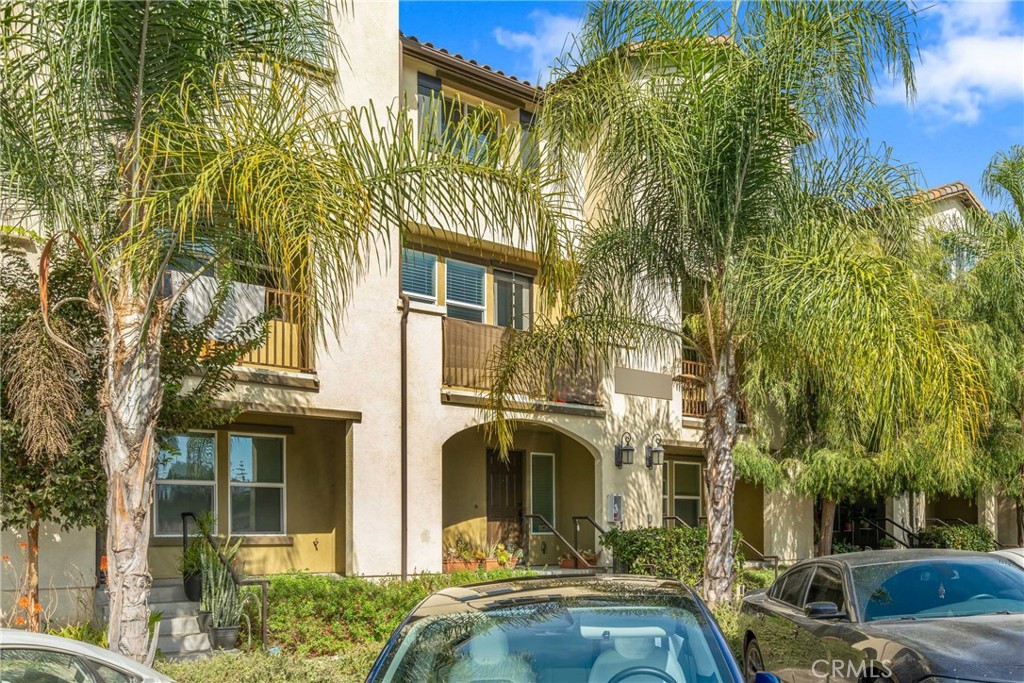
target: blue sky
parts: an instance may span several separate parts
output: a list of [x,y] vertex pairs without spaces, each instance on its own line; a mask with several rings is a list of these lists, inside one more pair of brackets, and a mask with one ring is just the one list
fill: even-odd
[[[873,143],[890,145],[899,161],[914,164],[923,175],[922,184],[930,187],[962,179],[980,195],[980,175],[995,152],[1024,142],[1024,2],[992,0],[929,3],[925,0],[917,6],[922,9],[918,29],[918,99],[910,106],[905,101],[902,84],[881,84],[864,134]],[[586,3],[530,0],[400,0],[400,27],[405,33],[535,82],[565,45],[566,37],[576,29]]]

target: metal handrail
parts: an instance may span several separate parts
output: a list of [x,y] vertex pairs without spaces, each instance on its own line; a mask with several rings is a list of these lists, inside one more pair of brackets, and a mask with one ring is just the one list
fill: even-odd
[[[523,516],[523,520],[530,520],[535,519],[539,521],[545,526],[568,548],[578,561],[582,562],[585,568],[591,568],[593,567],[569,541],[555,528],[553,524],[542,515],[538,514],[528,514]],[[530,525],[531,531],[532,534],[532,525]]]
[[[760,561],[771,562],[773,567],[775,578],[778,579],[778,569],[781,558],[775,555],[766,555],[746,540],[740,537],[740,542],[756,554],[760,559]],[[676,515],[663,515],[663,523],[670,520],[683,525],[684,527],[692,529],[693,527]]]
[[895,542],[901,545],[905,548],[910,548],[910,545],[889,532],[883,527],[876,523],[875,521],[865,517],[859,517],[857,520],[868,524],[875,529],[880,532],[885,536],[892,539]]
[[[260,586],[261,592],[261,637],[263,649],[267,649],[268,639],[268,599],[269,581],[265,579],[242,579],[220,551],[220,544],[196,524],[197,528],[214,550],[221,564],[227,568],[233,581],[237,587],[246,586]],[[188,512],[181,513],[182,521],[182,536],[183,552],[187,547],[189,540],[187,519],[191,518],[194,522],[197,521],[194,513]]]
[[664,515],[662,519],[664,527],[665,526],[664,522],[671,520],[673,520],[679,524],[682,524],[684,527],[693,529],[693,527],[679,517],[675,515]]
[[578,536],[580,529],[580,521],[586,520],[591,525],[603,536],[607,532],[588,515],[576,515],[571,518],[574,524],[573,539],[573,546],[579,548]]
[[896,528],[904,532],[908,538],[912,540],[915,544],[919,545],[919,535],[911,530],[907,527],[886,516],[881,518],[882,520],[891,524]]

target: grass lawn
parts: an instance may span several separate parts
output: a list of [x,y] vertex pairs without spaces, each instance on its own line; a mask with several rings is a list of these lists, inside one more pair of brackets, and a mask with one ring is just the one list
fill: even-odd
[[332,656],[311,658],[304,658],[286,654],[274,655],[256,652],[217,656],[208,659],[182,663],[163,661],[156,663],[155,668],[173,678],[179,683],[268,683],[282,681],[293,683],[346,683],[363,681],[384,644],[369,642],[351,646]]

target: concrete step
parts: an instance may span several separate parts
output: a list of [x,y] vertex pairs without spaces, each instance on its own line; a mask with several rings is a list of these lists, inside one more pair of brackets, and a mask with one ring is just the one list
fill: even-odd
[[[194,617],[198,614],[199,608],[199,603],[195,602],[182,601],[176,602],[154,602],[150,601],[149,605],[151,612],[161,612],[164,620],[177,617]],[[105,622],[109,617],[109,605],[103,605],[101,611],[101,617]]]
[[[149,600],[150,604],[165,602],[178,602],[187,601],[182,582],[179,578],[172,580],[163,580],[155,581],[151,588]],[[98,590],[96,596],[96,605],[107,605],[109,601],[105,590]]]
[[209,639],[207,633],[196,633],[180,635],[164,635],[161,629],[161,634],[158,640],[158,646],[161,651],[165,653],[181,653],[192,654],[210,651]]
[[165,615],[161,620],[161,635],[189,635],[201,632],[198,625],[198,619],[194,616],[183,616],[169,617]]

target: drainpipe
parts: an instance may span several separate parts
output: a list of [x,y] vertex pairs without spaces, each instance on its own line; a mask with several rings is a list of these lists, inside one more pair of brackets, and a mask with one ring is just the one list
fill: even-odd
[[408,389],[407,376],[408,372],[407,349],[407,332],[410,303],[408,295],[403,293],[401,297],[402,306],[401,327],[401,387],[400,400],[401,476],[401,575],[403,580],[408,579]]

